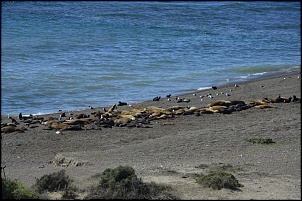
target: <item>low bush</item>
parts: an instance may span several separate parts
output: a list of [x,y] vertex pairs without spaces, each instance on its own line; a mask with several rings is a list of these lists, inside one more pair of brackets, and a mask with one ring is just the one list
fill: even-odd
[[238,182],[238,181],[232,174],[224,172],[215,172],[197,179],[197,183],[204,186],[205,187],[211,188],[219,190],[223,188],[226,188],[234,190],[238,190],[239,187],[243,187],[243,185]]
[[275,143],[272,139],[268,138],[253,138],[249,139],[245,138],[247,139],[243,139],[254,144],[256,143],[259,144],[270,144]]
[[65,189],[64,190],[62,195],[62,199],[67,199],[72,200],[76,199],[77,195],[78,197],[77,191],[79,190],[75,187],[73,186],[69,186]]
[[168,187],[157,185],[155,183],[147,184],[143,183],[141,179],[137,177],[133,168],[129,166],[118,166],[117,168],[113,169],[108,168],[102,173],[100,182],[98,186],[92,188],[90,194],[84,199],[161,199],[173,199],[173,196],[167,193]]
[[38,197],[38,196],[35,192],[31,191],[25,187],[22,183],[16,180],[12,180],[6,179],[1,178],[2,182],[2,199],[13,199],[17,200],[24,199],[37,199]]
[[60,170],[62,171],[52,173],[47,175],[42,176],[41,178],[36,180],[36,185],[35,183],[34,187],[38,193],[43,193],[41,192],[47,191],[51,192],[59,190],[64,190],[68,188],[73,180],[68,177],[70,176],[66,175],[65,170]]

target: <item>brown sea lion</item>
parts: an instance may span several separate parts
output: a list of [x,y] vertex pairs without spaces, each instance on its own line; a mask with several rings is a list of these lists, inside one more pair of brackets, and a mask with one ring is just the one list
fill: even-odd
[[155,119],[167,119],[168,117],[168,115],[164,114],[159,115],[161,116],[156,116]]
[[137,119],[133,116],[134,115],[128,114],[126,115],[119,115],[120,118],[128,118],[132,120],[133,121]]
[[113,104],[108,110],[108,111],[106,112],[111,113],[115,110],[116,106],[116,104]]
[[280,103],[284,102],[284,99],[279,96],[276,98],[272,98],[268,99],[270,103]]
[[176,115],[181,115],[185,113],[185,110],[183,108],[179,108],[181,109],[176,110],[175,109],[172,113]]
[[276,106],[268,105],[257,105],[253,107],[256,108],[261,109],[270,108],[278,108]]
[[209,105],[208,103],[208,107],[217,106],[230,106],[231,105],[231,101],[221,100],[217,100],[213,102],[212,101]]
[[75,119],[62,122],[63,123],[69,125],[74,125],[79,124],[90,123],[96,119],[90,118],[82,118],[80,119]]
[[130,120],[132,119],[125,117],[121,117],[123,118],[115,119],[114,122],[115,123],[118,125],[122,124],[126,124],[132,121]]
[[48,121],[41,122],[41,124],[46,125],[51,125],[53,123],[58,123],[61,121],[54,119],[50,119],[52,120],[46,120]]
[[158,111],[156,111],[152,113],[149,115],[149,118],[156,118],[160,116],[161,114],[162,116],[162,112]]
[[200,110],[199,108],[199,113],[202,114],[210,114],[215,113],[215,111],[209,108],[201,108]]
[[25,131],[21,128],[14,126],[6,126],[2,128],[1,129],[1,133],[9,133],[17,131],[18,132],[23,132]]
[[14,123],[7,123],[6,126],[11,126],[16,127],[18,126]]
[[272,98],[268,99],[270,103],[287,103],[291,102],[292,98],[292,97],[287,98],[283,97],[280,96],[280,95],[276,98]]
[[253,100],[248,104],[253,105],[268,105],[267,101],[258,99],[255,99]]
[[184,106],[173,106],[166,109],[171,112],[172,112],[179,109],[184,109]]
[[52,123],[49,127],[52,129],[58,130],[65,129],[70,125],[63,123]]
[[217,111],[215,110],[220,111],[228,107],[226,106],[220,106],[216,105],[216,106],[209,107],[210,111],[211,110]]

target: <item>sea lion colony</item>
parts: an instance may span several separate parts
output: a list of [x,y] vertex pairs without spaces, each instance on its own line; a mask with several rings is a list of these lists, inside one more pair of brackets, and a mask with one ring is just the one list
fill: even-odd
[[[256,108],[260,109],[269,108],[278,108],[270,103],[285,103],[296,102],[301,103],[300,99],[295,96],[288,98],[284,98],[279,95],[277,98],[272,98],[256,99],[246,103],[240,100],[229,101],[227,100],[217,100],[212,102],[205,107],[195,107],[173,106],[165,109],[160,107],[150,106],[143,108],[134,108],[130,110],[118,110],[116,104],[112,105],[107,111],[104,107],[102,111],[93,112],[89,115],[81,114],[74,117],[67,117],[63,112],[59,118],[50,117],[46,120],[42,117],[32,116],[34,115],[24,116],[20,113],[19,118],[20,122],[22,122],[27,126],[20,127],[18,122],[13,118],[9,117],[12,122],[10,123],[1,123],[1,133],[21,132],[39,126],[44,126],[46,130],[54,130],[58,131],[69,130],[74,130],[110,128],[114,126],[121,127],[135,127],[150,128],[150,122],[154,120],[174,118],[183,115],[194,115],[199,116],[205,114],[219,113],[226,114],[251,108]],[[159,101],[161,97],[157,97],[152,101]],[[122,105],[127,105],[124,102]],[[120,101],[118,105],[121,105]],[[166,125],[164,122],[162,125]]]

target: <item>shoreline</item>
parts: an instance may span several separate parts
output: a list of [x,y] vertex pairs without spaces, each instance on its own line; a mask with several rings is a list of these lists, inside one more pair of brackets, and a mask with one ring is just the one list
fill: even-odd
[[[273,72],[264,74],[260,76],[257,76],[253,78],[251,78],[245,81],[241,81],[237,82],[235,81],[231,81],[227,83],[219,85],[212,85],[220,88],[227,87],[231,86],[235,84],[240,84],[253,82],[262,80],[275,78],[278,77],[292,75],[301,73],[301,70],[291,70],[293,71],[277,72]],[[86,108],[85,109],[81,109],[65,110],[49,113],[43,113],[33,114],[31,115],[36,116],[38,116],[36,117],[48,115],[46,116],[52,115],[59,114],[63,112],[72,113],[84,112],[90,109]],[[208,91],[212,89],[211,87],[200,90],[190,90],[191,92],[178,93],[173,95],[172,96],[172,97],[181,96],[185,96],[192,93],[196,93]],[[150,97],[149,101],[147,99],[140,101],[135,101],[128,105],[135,105],[150,101],[150,100],[155,97]],[[14,118],[18,117],[18,114],[5,114],[1,114],[1,119],[7,118],[9,116]],[[96,109],[100,109],[112,106],[110,105],[106,105],[102,106],[98,106],[94,108]],[[27,116],[32,114],[23,114]],[[117,101],[116,104],[118,103]]]
[[[301,199],[301,103],[297,102],[283,103],[269,103],[275,107],[266,109],[251,108],[226,114],[219,113],[178,115],[167,119],[155,119],[150,121],[149,127],[126,127],[114,126],[110,128],[104,127],[96,127],[93,123],[84,125],[84,130],[63,130],[57,133],[55,129],[47,129],[48,125],[35,124],[31,127],[22,122],[17,126],[29,128],[23,132],[2,133],[2,150],[1,167],[6,166],[5,173],[8,179],[16,179],[29,186],[35,183],[35,179],[62,169],[73,179],[77,187],[84,189],[97,181],[95,175],[99,174],[107,168],[114,168],[120,165],[128,165],[133,167],[140,178],[144,181],[171,185],[177,195],[183,200],[218,199],[240,200],[257,199]],[[248,103],[253,99],[272,98],[279,96],[288,97],[295,95],[301,99],[301,72],[280,75],[275,77],[239,83],[237,88],[232,84],[220,87],[216,90],[211,89],[180,95],[181,98],[191,99],[191,102],[177,102],[174,95],[169,102],[166,97],[158,101],[150,100],[128,106],[118,106],[116,111],[144,108],[150,106],[165,108],[176,106],[187,107],[204,107],[216,100],[239,100]],[[229,191],[225,189],[217,191],[208,190],[197,185],[193,174],[208,174],[217,164],[238,167],[232,174],[245,186],[239,191]],[[274,145],[253,144],[243,139],[268,138],[274,141]],[[101,108],[95,108],[82,111],[74,111],[74,115],[85,114],[91,114]],[[51,117],[58,118],[60,113],[40,115],[46,119]],[[82,165],[69,165],[67,159]],[[211,93],[213,98],[204,97],[202,101],[200,97]],[[63,163],[53,163],[61,157]],[[221,92],[230,93],[230,96],[220,94]],[[6,118],[2,123],[11,121]]]

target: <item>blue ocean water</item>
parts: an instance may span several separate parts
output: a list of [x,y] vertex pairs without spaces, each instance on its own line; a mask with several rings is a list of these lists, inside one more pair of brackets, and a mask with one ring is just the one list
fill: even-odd
[[40,114],[57,112],[59,110],[80,110],[92,107],[108,106],[119,101],[132,102],[151,100],[156,96],[176,95],[223,84],[229,81],[242,81],[277,72],[301,70],[301,29],[300,2],[259,1],[235,2],[220,1],[216,2],[158,1],[109,2],[97,1],[3,1],[1,7],[1,114]]

